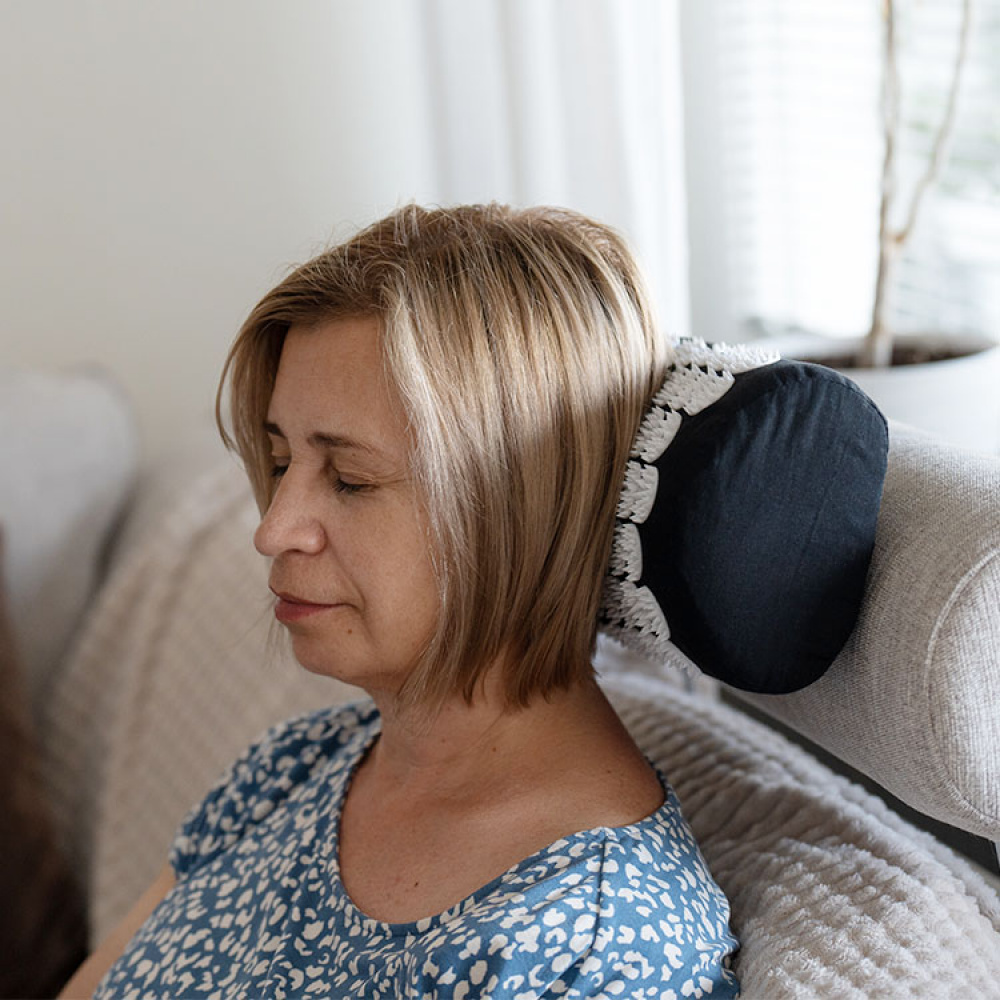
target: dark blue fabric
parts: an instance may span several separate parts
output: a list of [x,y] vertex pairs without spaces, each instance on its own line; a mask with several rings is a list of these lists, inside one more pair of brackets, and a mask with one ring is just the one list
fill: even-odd
[[659,485],[653,512],[640,529],[643,552],[642,580],[657,597],[671,626],[671,640],[706,673],[738,688],[759,693],[786,693],[811,684],[828,668],[849,637],[862,602],[887,464],[888,440],[886,421],[873,402],[848,379],[823,366],[783,361],[741,374],[721,400],[683,421],[676,437],[658,461]]

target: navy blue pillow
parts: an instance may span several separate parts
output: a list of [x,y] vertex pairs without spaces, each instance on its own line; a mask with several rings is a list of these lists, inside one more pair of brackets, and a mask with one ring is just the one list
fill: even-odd
[[781,361],[740,374],[722,398],[693,416],[685,417],[673,441],[656,462],[659,478],[656,501],[646,522],[639,526],[643,555],[642,582],[654,593],[669,622],[672,642],[706,673],[737,688],[758,693],[787,693],[811,684],[830,666],[851,633],[861,607],[887,464],[888,438],[886,421],[873,402],[848,379],[820,365]]

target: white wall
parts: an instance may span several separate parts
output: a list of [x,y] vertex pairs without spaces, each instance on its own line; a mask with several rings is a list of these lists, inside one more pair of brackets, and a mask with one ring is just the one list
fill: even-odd
[[210,420],[217,375],[232,337],[249,308],[292,264],[303,260],[332,238],[410,198],[439,200],[430,138],[429,97],[420,86],[419,4],[406,0],[294,0],[3,0],[0,14],[0,363],[65,365],[93,361],[115,371],[136,403],[149,456],[177,449]]
[[433,203],[495,199],[518,204],[548,202],[574,207],[616,226],[630,238],[646,266],[666,329],[683,333],[688,327],[682,132],[675,0],[402,0],[0,0],[0,363],[64,365],[94,361],[114,371],[135,401],[151,461],[208,436],[215,385],[227,348],[247,311],[290,267],[408,199]]

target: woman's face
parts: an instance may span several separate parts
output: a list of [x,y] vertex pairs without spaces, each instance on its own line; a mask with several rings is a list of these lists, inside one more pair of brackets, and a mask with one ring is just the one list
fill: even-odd
[[374,319],[345,319],[290,329],[284,343],[267,419],[276,483],[272,501],[255,534],[257,551],[273,559],[269,585],[277,597],[275,614],[291,634],[296,659],[307,669],[365,687],[369,692],[395,692],[417,662],[433,631],[440,608],[424,514],[414,490],[408,458],[411,449],[402,408],[384,376],[378,325]]

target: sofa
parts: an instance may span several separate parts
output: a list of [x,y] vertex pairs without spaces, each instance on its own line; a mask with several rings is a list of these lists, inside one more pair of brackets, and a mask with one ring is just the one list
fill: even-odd
[[[808,747],[820,747],[918,813],[996,843],[1000,834],[1000,457],[956,450],[903,425],[891,424],[888,474],[861,616],[846,645],[824,677],[793,695],[746,695],[701,680],[682,654],[657,663],[602,637],[594,661],[607,692],[642,749],[669,776],[715,877],[732,901],[734,929],[743,944],[735,962],[747,998],[1000,997],[1000,903],[995,876],[901,816],[885,799],[827,766]],[[84,371],[67,373],[8,372],[0,416],[42,436],[47,447],[23,447],[27,462],[16,488],[0,486],[0,522],[7,540],[6,578],[21,703],[21,786],[35,790],[34,810],[11,811],[32,825],[25,865],[56,858],[65,876],[44,888],[87,914],[66,954],[99,942],[161,867],[178,822],[240,750],[271,723],[309,708],[357,698],[357,689],[298,670],[269,615],[266,568],[251,546],[256,510],[240,471],[205,431],[205,440],[153,468],[143,465],[129,404],[105,374]],[[52,921],[35,903],[19,911],[43,927],[24,930],[17,947],[31,949]],[[4,961],[22,969],[37,965],[35,951],[9,952]],[[75,453],[76,463],[57,456],[60,443]]]

